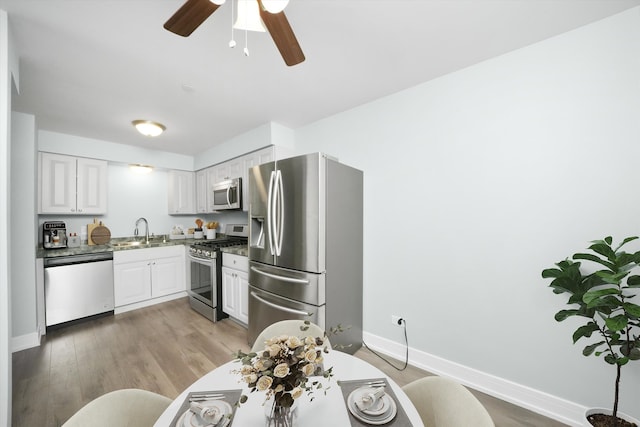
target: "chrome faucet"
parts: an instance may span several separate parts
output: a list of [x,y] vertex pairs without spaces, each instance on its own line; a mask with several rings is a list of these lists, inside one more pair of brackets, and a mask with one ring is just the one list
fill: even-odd
[[142,217],[137,220],[136,221],[135,225],[134,236],[138,236],[139,232],[138,229],[138,225],[140,221],[144,221],[145,225],[145,243],[149,245],[149,230],[148,221],[143,217]]

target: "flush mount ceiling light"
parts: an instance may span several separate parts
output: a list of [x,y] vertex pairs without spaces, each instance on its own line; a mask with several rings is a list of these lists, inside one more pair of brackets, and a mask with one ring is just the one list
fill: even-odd
[[129,167],[132,172],[139,174],[147,174],[153,171],[153,167],[149,165],[137,164],[130,164]]
[[135,120],[131,122],[137,130],[143,135],[151,137],[159,136],[166,128],[165,126],[159,123],[153,121],[145,120]]

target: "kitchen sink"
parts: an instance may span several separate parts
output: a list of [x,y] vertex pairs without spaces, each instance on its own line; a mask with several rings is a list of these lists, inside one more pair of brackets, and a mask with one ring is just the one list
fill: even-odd
[[160,245],[166,241],[161,237],[150,237],[148,245],[144,240],[128,240],[112,242],[111,245],[114,248],[121,248],[147,247],[151,247]]
[[122,242],[116,242],[111,244],[112,247],[120,248],[131,247],[145,245],[147,244],[141,241],[124,241]]

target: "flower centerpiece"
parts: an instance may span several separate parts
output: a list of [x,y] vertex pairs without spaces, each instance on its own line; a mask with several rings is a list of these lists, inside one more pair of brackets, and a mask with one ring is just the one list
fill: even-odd
[[[297,415],[297,409],[296,400],[304,394],[312,395],[313,391],[322,389],[323,385],[319,378],[315,379],[310,378],[315,375],[329,379],[333,376],[331,368],[323,369],[323,354],[328,352],[324,337],[279,335],[266,341],[264,351],[246,353],[239,351],[233,356],[242,363],[241,368],[235,372],[240,374],[244,382],[248,384],[251,392],[262,391],[266,392],[265,404],[273,398],[273,402],[267,407],[267,426],[274,427],[291,427]],[[242,396],[239,402],[243,403],[247,400],[247,396]]]

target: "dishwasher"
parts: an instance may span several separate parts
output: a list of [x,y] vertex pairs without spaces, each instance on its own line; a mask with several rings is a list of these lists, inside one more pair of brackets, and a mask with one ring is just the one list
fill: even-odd
[[98,253],[44,258],[45,311],[47,327],[58,325],[67,322],[109,312],[113,313],[114,307],[113,272],[113,252],[102,252]]

